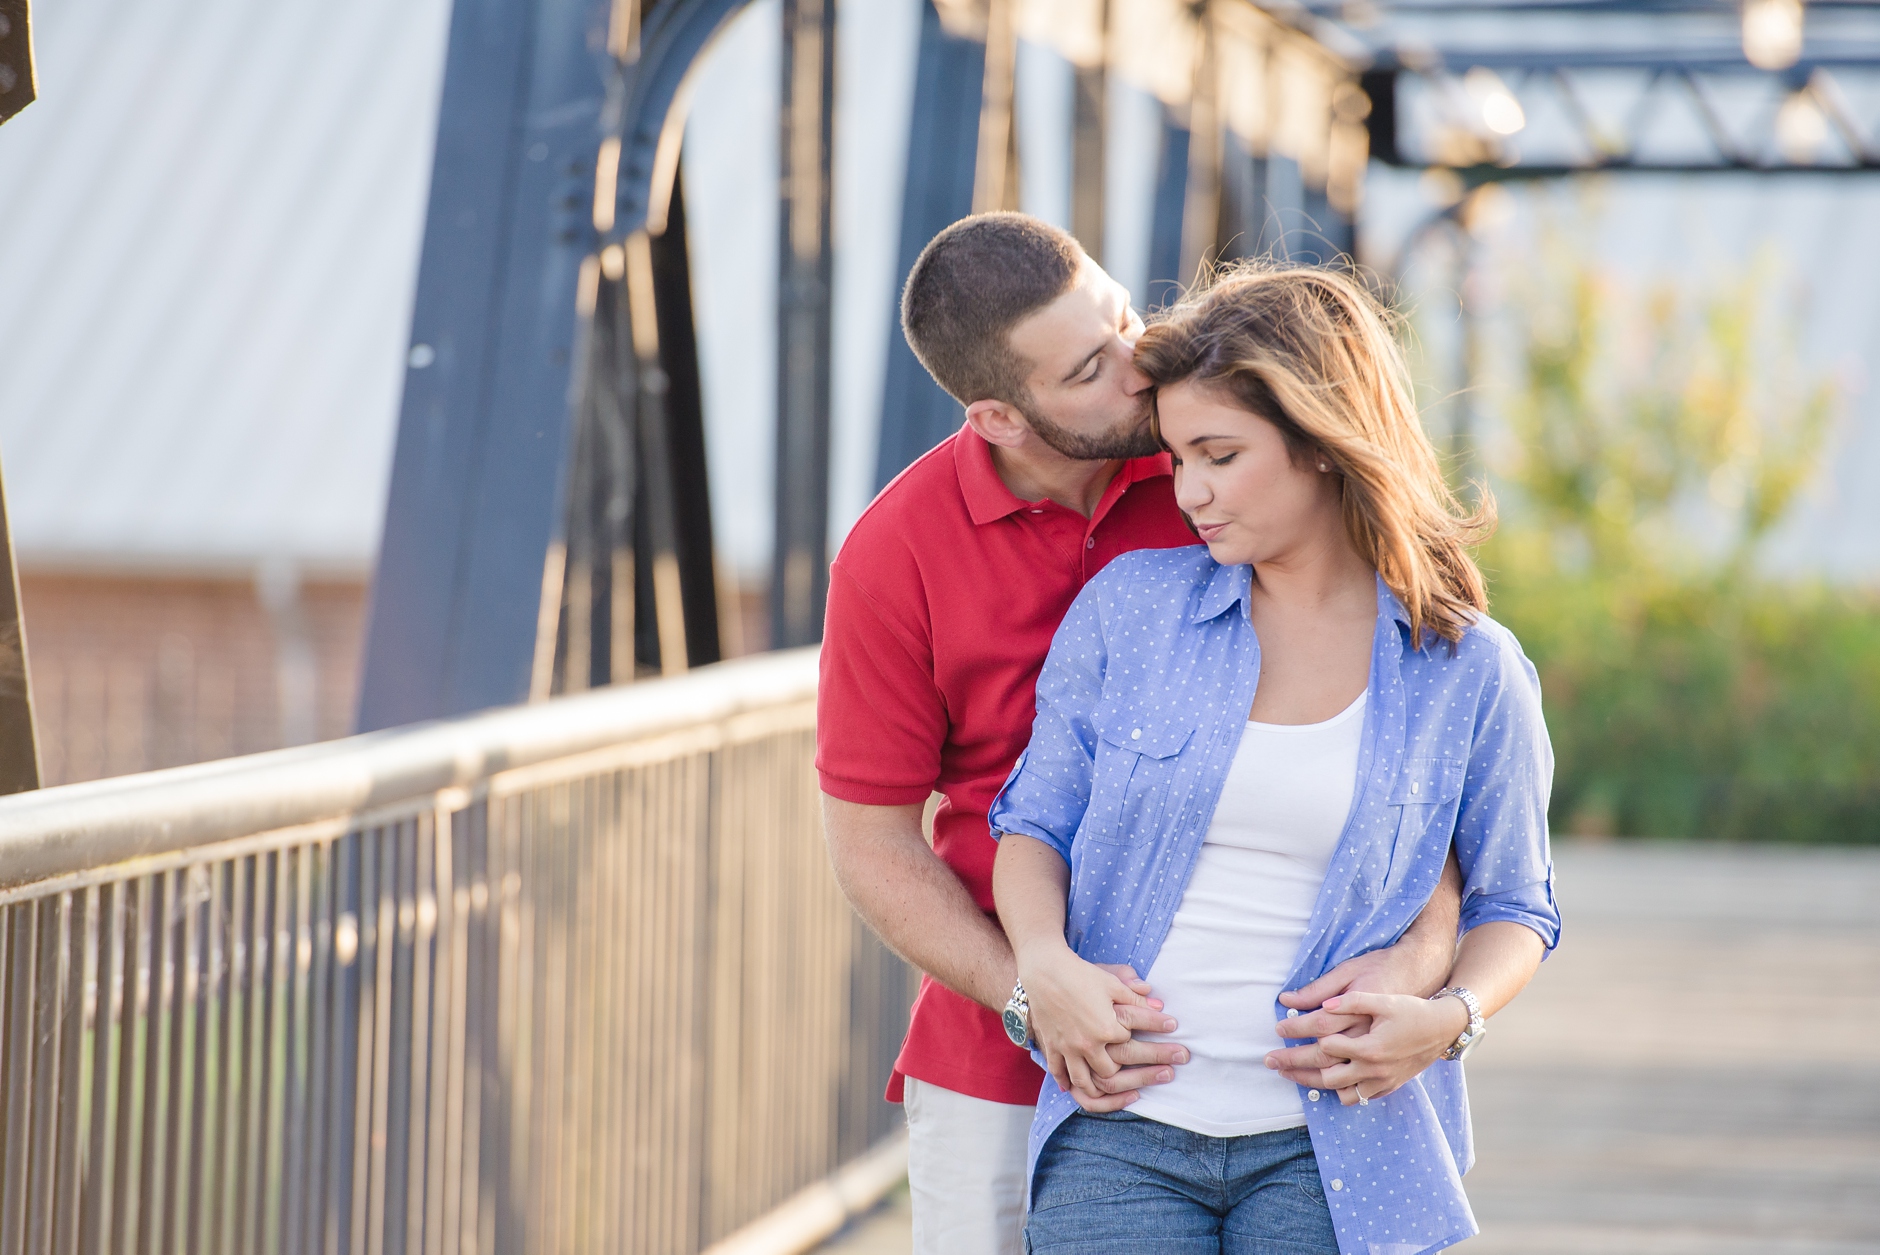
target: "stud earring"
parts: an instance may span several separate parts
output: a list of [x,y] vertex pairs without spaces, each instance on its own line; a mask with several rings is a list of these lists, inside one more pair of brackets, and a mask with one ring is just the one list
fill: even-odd
[[1330,471],[1327,463],[1321,461],[1318,465],[1318,469],[1322,472]]

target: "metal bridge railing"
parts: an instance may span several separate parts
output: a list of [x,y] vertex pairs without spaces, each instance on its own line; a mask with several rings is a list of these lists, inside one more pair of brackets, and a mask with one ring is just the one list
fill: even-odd
[[825,864],[813,767],[815,653],[798,651],[712,667],[680,677],[297,749],[0,799],[0,1252],[202,1253],[694,1252],[752,1221],[890,1134],[894,1114],[878,1097],[906,1018],[908,971],[855,923]]

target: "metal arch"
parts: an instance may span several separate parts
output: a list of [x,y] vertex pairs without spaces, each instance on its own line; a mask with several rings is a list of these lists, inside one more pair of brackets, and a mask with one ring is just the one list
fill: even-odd
[[[368,730],[522,701],[531,695],[542,638],[555,636],[578,404],[573,383],[590,317],[578,309],[583,277],[603,243],[644,226],[661,147],[690,68],[713,34],[746,0],[670,0],[650,6],[634,58],[617,60],[601,37],[616,16],[614,0],[458,0],[454,6],[404,393],[368,625],[357,726]],[[613,197],[596,198],[596,180],[609,142],[620,155]],[[614,211],[603,229],[596,221],[603,206]]]
[[[602,128],[621,144],[613,226],[602,234],[615,241],[647,226],[656,177],[665,179],[669,190],[672,170],[662,170],[661,143],[676,144],[675,128],[683,128],[684,114],[674,115],[675,104],[683,110],[687,76],[717,32],[752,0],[673,0],[654,6],[642,30],[638,58],[624,65],[609,100]],[[676,161],[676,148],[664,155],[666,162]]]

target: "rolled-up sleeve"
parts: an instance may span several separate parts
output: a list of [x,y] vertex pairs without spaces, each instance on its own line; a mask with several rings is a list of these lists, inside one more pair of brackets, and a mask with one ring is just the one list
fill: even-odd
[[1068,863],[1073,839],[1088,806],[1095,757],[1096,735],[1091,717],[1101,695],[1106,658],[1099,585],[1094,582],[1083,590],[1061,623],[1039,677],[1032,738],[989,809],[989,820],[994,838],[1009,832],[1030,836],[1053,847]]
[[1511,921],[1532,928],[1551,952],[1559,940],[1560,918],[1554,898],[1547,818],[1554,760],[1543,717],[1538,676],[1512,637],[1503,632],[1492,637],[1482,665],[1490,669],[1480,702],[1455,835],[1455,849],[1464,880],[1460,927],[1465,932],[1492,921]]

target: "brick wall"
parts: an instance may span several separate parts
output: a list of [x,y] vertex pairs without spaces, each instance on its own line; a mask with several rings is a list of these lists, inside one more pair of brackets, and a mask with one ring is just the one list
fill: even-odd
[[[256,752],[350,734],[360,667],[367,585],[364,580],[308,581],[284,609],[277,589],[271,613],[255,580],[28,571],[21,573],[21,595],[44,784],[68,783]],[[762,589],[737,590],[737,613],[726,617],[728,652],[762,650],[768,636],[768,602]]]
[[271,593],[272,613],[253,580],[39,572],[21,575],[21,593],[44,783],[66,783],[271,749],[290,743],[338,737],[351,732],[367,588],[364,581],[311,581]]

